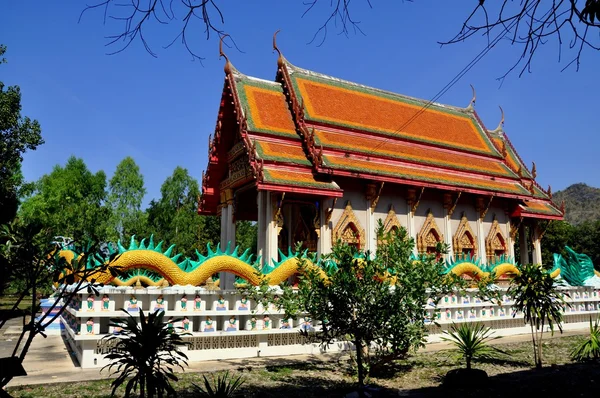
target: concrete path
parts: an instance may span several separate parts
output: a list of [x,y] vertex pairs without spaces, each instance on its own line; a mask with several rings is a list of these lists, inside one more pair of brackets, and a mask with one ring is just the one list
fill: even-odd
[[[30,385],[104,379],[109,378],[108,372],[102,372],[98,369],[82,369],[76,365],[63,340],[62,336],[49,336],[45,339],[41,336],[37,336],[34,340],[24,362],[24,367],[29,375],[25,377],[18,377],[12,380],[9,386]],[[230,369],[289,365],[301,363],[330,361],[339,358],[339,354],[332,355],[304,355],[277,357],[271,357],[195,362],[191,363],[185,372],[209,372]],[[0,355],[5,356],[10,355],[18,336],[14,336],[14,342],[7,333],[0,340]],[[530,341],[531,337],[529,334],[524,334],[504,337],[494,340],[492,344],[503,344]],[[450,344],[446,342],[429,343],[422,351],[426,352],[437,351],[451,348]],[[561,334],[555,334],[553,338],[586,334],[590,332],[587,327],[580,330],[571,330]],[[549,334],[547,338],[552,338]]]

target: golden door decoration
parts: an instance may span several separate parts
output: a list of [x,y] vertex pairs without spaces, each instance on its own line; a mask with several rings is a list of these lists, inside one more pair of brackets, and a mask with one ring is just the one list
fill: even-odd
[[487,252],[488,263],[492,263],[495,262],[496,258],[502,255],[506,254],[507,247],[506,246],[506,239],[503,234],[498,221],[494,218],[492,225],[488,234],[486,238],[486,254]]
[[457,259],[465,258],[469,255],[473,258],[477,256],[478,248],[476,236],[471,229],[469,221],[467,217],[463,215],[458,228],[453,237],[453,250]]
[[431,253],[435,252],[438,243],[444,241],[444,237],[436,223],[433,214],[429,212],[425,221],[420,231],[417,236],[417,249],[419,253]]
[[[386,218],[383,222],[383,229],[385,233],[393,231],[398,234],[401,228],[401,224],[395,212],[393,204],[391,204]],[[378,238],[377,241],[378,246],[384,242]]]
[[336,225],[332,231],[332,243],[335,243],[339,240],[351,246],[354,246],[360,250],[364,250],[365,246],[366,235],[364,230],[361,226],[352,208],[350,201],[347,201],[346,206]]

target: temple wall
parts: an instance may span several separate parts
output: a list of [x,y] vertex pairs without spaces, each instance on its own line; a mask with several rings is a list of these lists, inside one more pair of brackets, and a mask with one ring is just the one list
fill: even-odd
[[384,222],[388,215],[390,208],[392,204],[397,217],[402,227],[407,228],[408,222],[408,216],[407,201],[402,192],[398,189],[387,188],[383,190],[374,212],[375,220],[375,225],[377,225],[379,219]]
[[444,219],[446,212],[444,208],[441,199],[437,200],[430,198],[423,198],[420,202],[414,216],[415,220],[415,236],[417,236],[423,226],[430,211],[433,215],[435,219],[437,225],[443,233]]

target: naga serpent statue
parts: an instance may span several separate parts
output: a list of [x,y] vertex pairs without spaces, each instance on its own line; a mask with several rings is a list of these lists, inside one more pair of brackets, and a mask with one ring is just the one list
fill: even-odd
[[[316,255],[310,255],[306,251],[299,254],[289,250],[287,255],[280,251],[280,260],[265,263],[261,268],[260,258],[253,262],[249,248],[240,255],[237,247],[231,249],[229,244],[224,251],[218,247],[214,250],[208,243],[206,256],[196,251],[196,260],[189,258],[182,258],[182,254],[173,254],[175,244],[162,251],[163,241],[155,245],[152,236],[147,240],[143,239],[138,243],[133,236],[127,249],[118,241],[116,249],[109,245],[109,255],[119,254],[110,266],[119,269],[117,276],[105,268],[94,275],[96,283],[123,286],[142,284],[147,286],[186,285],[200,286],[210,280],[212,276],[221,272],[229,272],[244,280],[251,285],[259,285],[263,278],[271,285],[278,285],[294,275],[312,270],[320,274],[326,280],[328,274],[335,271],[337,265],[332,261],[317,260]],[[573,286],[593,285],[600,286],[600,273],[595,271],[592,263],[588,256],[576,253],[566,246],[566,259],[558,254],[554,255],[554,267],[549,271],[553,277],[561,276],[567,283]],[[478,278],[491,276],[498,278],[504,275],[513,275],[519,272],[514,260],[508,256],[500,256],[492,264],[481,264],[479,259],[467,257],[456,261],[447,261],[444,265],[444,272]],[[70,261],[80,255],[71,250],[61,250],[58,255]],[[88,263],[87,268],[99,267],[108,260],[94,258]],[[419,261],[414,256],[412,260]]]

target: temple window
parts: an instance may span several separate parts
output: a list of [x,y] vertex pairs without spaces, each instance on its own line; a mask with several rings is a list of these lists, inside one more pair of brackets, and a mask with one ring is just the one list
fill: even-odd
[[[383,222],[383,232],[386,233],[390,232],[397,236],[400,234],[401,225],[395,212],[394,206],[391,204],[386,218]],[[384,241],[378,237],[377,242],[377,246],[381,245]]]
[[361,226],[352,208],[350,201],[348,201],[344,210],[332,232],[332,242],[336,242],[339,240],[360,250],[364,250],[365,246],[365,231]]
[[507,247],[506,240],[500,228],[498,221],[494,219],[491,229],[486,238],[486,244],[487,260],[489,264],[496,263],[501,256],[506,255],[507,251]]
[[417,248],[419,253],[429,253],[431,254],[436,253],[438,243],[443,242],[444,238],[438,226],[432,213],[429,212],[424,224],[419,233],[417,237]]
[[467,217],[463,215],[458,228],[453,237],[453,241],[454,251],[456,259],[464,259],[475,258],[478,252],[477,241],[468,221]]

